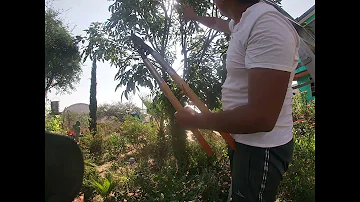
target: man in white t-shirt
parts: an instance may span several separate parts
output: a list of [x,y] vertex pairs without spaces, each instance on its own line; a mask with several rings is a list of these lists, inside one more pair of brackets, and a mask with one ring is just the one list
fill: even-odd
[[213,29],[227,33],[231,36],[228,49],[226,62],[227,76],[222,88],[222,97],[223,111],[214,113],[197,113],[189,107],[175,113],[176,121],[185,128],[190,129],[196,128],[207,129],[230,133],[236,142],[236,150],[229,149],[229,155],[231,167],[232,183],[232,201],[241,202],[245,201],[249,202],[262,201],[272,202],[276,200],[278,186],[292,159],[293,147],[294,147],[292,131],[293,124],[292,115],[292,90],[291,86],[298,60],[298,54],[300,39],[296,31],[289,21],[272,6],[258,0],[215,0],[216,5],[220,12],[232,20],[226,21],[218,18],[197,16],[192,8],[184,7],[184,18],[188,20],[195,20]]

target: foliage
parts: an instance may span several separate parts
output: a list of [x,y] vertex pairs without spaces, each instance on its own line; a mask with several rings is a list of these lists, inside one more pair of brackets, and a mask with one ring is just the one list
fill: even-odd
[[97,129],[98,133],[104,135],[106,137],[111,135],[115,133],[118,134],[122,133],[120,128],[122,124],[120,121],[116,120],[111,120],[113,121],[101,121],[97,123]]
[[140,108],[138,107],[134,104],[130,102],[124,102],[126,103],[118,102],[114,102],[116,103],[107,104],[107,103],[99,105],[97,111],[97,118],[100,119],[105,118],[116,117],[116,120],[122,122],[124,121],[124,117],[130,113],[128,112],[136,111],[140,111]]
[[75,85],[79,82],[81,73],[80,60],[80,54],[79,49],[75,40],[71,35],[68,29],[59,18],[59,12],[54,10],[48,7],[45,11],[45,96],[51,89],[55,89],[61,92],[68,92],[75,89]]
[[96,77],[97,65],[97,61],[101,61],[104,62],[104,54],[106,47],[107,43],[104,37],[104,33],[102,30],[102,23],[95,22],[90,25],[89,29],[83,31],[87,32],[85,37],[77,36],[77,40],[82,41],[83,45],[87,40],[88,44],[84,46],[81,55],[82,56],[84,63],[88,57],[92,60],[91,82],[90,87],[90,98],[89,111],[90,109],[89,116],[90,116],[89,121],[89,130],[93,136],[97,133],[97,104],[96,91],[97,81]]
[[113,190],[116,185],[117,182],[113,179],[113,177],[111,173],[108,173],[104,176],[106,177],[99,180],[95,179],[90,180],[92,185],[95,189],[97,193],[101,195],[104,199],[104,201],[108,201],[109,200],[111,191]]
[[294,124],[293,132],[295,140],[293,160],[289,167],[288,171],[285,174],[284,179],[281,184],[279,192],[279,197],[285,201],[315,201],[315,100],[309,103],[306,98],[306,93],[302,92],[294,96],[293,110]]
[[139,96],[142,102],[145,106],[147,110],[147,113],[151,115],[153,118],[159,122],[162,116],[165,116],[165,114],[163,110],[162,103],[160,102],[153,102],[153,98],[152,98],[151,94],[146,95],[144,94],[140,95]]
[[131,147],[141,150],[143,146],[156,141],[156,133],[157,129],[155,124],[151,122],[149,123],[144,123],[140,121],[136,117],[128,116],[127,116],[121,128],[123,132],[123,135],[127,142],[133,146]]
[[[189,169],[184,175],[178,172],[178,161],[170,154],[166,159],[165,164],[155,169],[153,164],[139,160],[139,164],[132,179],[134,186],[131,190],[134,190],[134,193],[123,197],[129,201],[207,201],[225,201],[226,199],[230,181],[226,153],[219,152],[225,148],[225,142],[218,136],[209,136],[207,138],[217,140],[209,143],[212,147],[217,152],[218,156],[210,158],[203,151],[197,142],[189,142],[188,146],[191,150],[190,154],[193,161],[190,162]],[[215,142],[218,144],[213,144]]]
[[[225,55],[228,42],[229,36],[225,34],[200,25],[200,23],[192,21],[188,23],[184,23],[180,17],[180,24],[179,33],[181,36],[182,53],[184,57],[183,61],[184,69],[183,77],[190,87],[208,107],[211,110],[220,107],[221,86],[225,79],[226,74],[225,61],[226,55]],[[191,0],[186,1],[181,1],[182,3],[186,3],[193,7],[197,15],[215,17],[219,17],[225,20],[225,17],[220,14],[213,1]]]
[[104,146],[104,151],[108,153],[109,159],[108,157],[107,161],[112,161],[117,159],[121,154],[125,153],[126,149],[126,139],[118,134],[115,133],[105,138],[105,140],[103,144]]
[[92,184],[93,179],[94,180],[98,180],[100,177],[96,169],[96,165],[95,165],[88,159],[83,160],[85,161],[84,174],[82,186],[80,191],[83,193],[84,193],[85,201],[90,201],[88,200],[94,196],[95,196],[96,192],[95,193],[95,188]]
[[[136,0],[130,1],[126,1],[118,0],[108,7],[111,14],[110,18],[105,24],[105,28],[109,35],[109,38],[114,38],[117,42],[117,52],[122,53],[117,55],[113,54],[110,58],[111,62],[119,68],[118,72],[115,76],[115,80],[119,80],[119,84],[116,89],[121,86],[125,85],[126,88],[123,94],[126,98],[128,93],[135,90],[138,85],[152,89],[157,85],[150,73],[146,68],[139,55],[134,47],[132,42],[129,38],[131,31],[134,31],[137,35],[143,37],[148,43],[149,41],[151,47],[165,57],[171,65],[175,59],[175,52],[174,50],[176,42],[175,38],[176,38],[174,22],[176,15],[172,1],[168,0],[157,1],[153,0],[147,1]],[[166,79],[164,71],[161,71],[162,76]],[[155,62],[154,66],[158,66]]]
[[90,138],[90,141],[88,145],[90,153],[93,154],[97,155],[98,156],[102,154],[103,150],[103,136],[100,134],[93,136]]
[[89,114],[85,113],[79,113],[71,112],[66,110],[62,113],[61,118],[63,121],[63,125],[65,130],[72,130],[72,127],[78,120],[80,123],[81,132],[83,132],[85,129],[86,131],[89,124],[88,122],[89,116]]
[[45,117],[45,131],[56,133],[63,133],[62,127],[62,123],[61,118],[59,115],[49,115]]

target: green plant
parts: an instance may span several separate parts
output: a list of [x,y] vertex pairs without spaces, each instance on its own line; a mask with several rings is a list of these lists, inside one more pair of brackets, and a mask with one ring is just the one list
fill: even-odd
[[126,116],[123,124],[121,127],[123,134],[127,141],[129,143],[134,147],[132,148],[139,150],[146,145],[152,143],[156,142],[157,138],[156,136],[157,132],[157,129],[155,124],[151,123],[145,123],[141,122],[138,118],[130,116]]
[[129,102],[116,102],[109,104],[110,103],[101,104],[98,106],[97,113],[98,119],[102,119],[104,118],[108,119],[109,118],[114,119],[120,122],[122,122],[124,121],[124,117],[130,112],[136,111],[140,111],[140,108],[138,107],[133,103],[128,101]]
[[107,161],[112,161],[116,159],[125,151],[126,147],[126,142],[124,138],[124,137],[119,134],[115,133],[112,134],[112,135],[105,137],[104,136],[103,149],[106,150],[109,154],[109,158],[107,158]]
[[45,129],[46,131],[56,133],[61,134],[65,131],[62,130],[62,124],[61,117],[58,115],[47,115],[49,116],[45,117]]
[[133,177],[133,183],[134,187],[130,190],[140,190],[137,195],[135,193],[125,199],[132,201],[209,201],[225,201],[227,196],[228,188],[229,190],[230,179],[227,167],[222,164],[215,164],[206,168],[196,169],[193,167],[183,175],[177,175],[177,166],[174,158],[170,157],[164,166],[159,170],[155,172],[151,169],[147,163],[141,163],[137,168],[134,176]]
[[93,137],[92,134],[88,138],[89,143],[88,144],[88,148],[89,154],[97,164],[101,164],[102,160],[103,148],[103,137],[101,134],[97,134],[94,136]]
[[117,183],[113,178],[113,176],[111,173],[107,173],[105,176],[105,178],[99,179],[92,179],[91,182],[92,186],[95,188],[96,192],[102,196],[104,200],[105,201],[109,200],[111,191],[113,190]]
[[85,165],[84,170],[84,174],[82,186],[80,191],[83,193],[84,193],[84,197],[85,201],[87,201],[95,195],[95,188],[91,185],[92,180],[98,180],[100,176],[99,175],[96,169],[96,165],[90,160],[89,159],[85,159],[84,162]]
[[80,132],[80,123],[78,120],[73,126],[73,130],[75,134],[75,140],[78,141],[79,140]]
[[102,121],[97,123],[97,131],[105,136],[107,136],[111,135],[115,133],[121,133],[120,125],[123,123],[115,119],[117,118],[115,116],[114,120],[102,120]]

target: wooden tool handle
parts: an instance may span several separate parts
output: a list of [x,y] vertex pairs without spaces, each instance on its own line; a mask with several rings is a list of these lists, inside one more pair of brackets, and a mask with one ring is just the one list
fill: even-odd
[[[172,92],[171,90],[165,82],[163,82],[159,84],[161,89],[167,97],[168,99],[176,110],[178,111],[184,108]],[[198,130],[192,130],[192,133],[195,135],[199,142],[201,146],[202,146],[209,156],[210,156],[214,153],[212,149],[203,137]]]
[[236,150],[236,146],[235,141],[232,136],[228,133],[220,132],[220,134],[228,144],[233,150]]
[[178,85],[185,94],[186,96],[190,98],[190,99],[194,104],[194,105],[198,107],[201,112],[206,113],[206,112],[210,112],[208,108],[206,106],[200,99],[192,90],[184,80],[177,74],[170,75],[173,79]]
[[191,130],[191,131],[193,134],[197,139],[201,145],[210,157],[211,156],[212,156],[214,152],[213,151],[210,146],[209,146],[204,138],[200,133],[199,130]]

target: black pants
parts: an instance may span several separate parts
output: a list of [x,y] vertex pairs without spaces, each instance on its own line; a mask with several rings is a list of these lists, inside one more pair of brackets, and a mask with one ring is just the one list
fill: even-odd
[[228,149],[229,155],[232,180],[232,202],[273,202],[276,200],[277,190],[284,173],[285,173],[292,159],[294,144],[293,139],[291,141],[281,146],[270,148],[262,148],[250,146],[236,142],[236,152],[230,148]]

